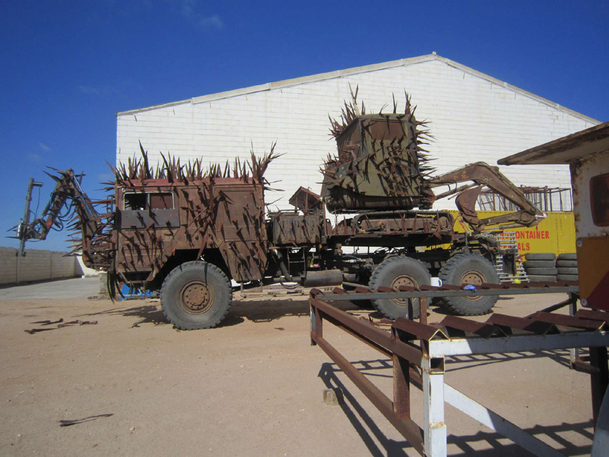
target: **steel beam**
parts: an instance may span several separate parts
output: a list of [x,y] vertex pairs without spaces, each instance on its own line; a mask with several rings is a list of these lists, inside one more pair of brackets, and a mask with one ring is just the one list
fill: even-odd
[[562,454],[540,440],[526,432],[519,427],[480,404],[447,384],[444,384],[444,396],[447,403],[479,422],[507,438],[535,455],[542,456],[562,457]]
[[513,288],[481,289],[474,291],[460,289],[458,290],[443,290],[436,288],[429,290],[406,292],[358,292],[336,293],[315,293],[314,297],[328,301],[346,301],[361,300],[423,298],[424,297],[430,298],[441,297],[466,297],[489,296],[524,295],[555,293],[578,293],[580,289],[576,286],[567,286],[557,287],[547,286],[549,287],[525,288]]
[[517,352],[572,348],[609,346],[609,332],[603,331],[595,332],[578,332],[548,335],[518,335],[506,337],[482,338],[455,338],[448,340],[432,340],[427,343],[430,357],[443,357],[450,356]]

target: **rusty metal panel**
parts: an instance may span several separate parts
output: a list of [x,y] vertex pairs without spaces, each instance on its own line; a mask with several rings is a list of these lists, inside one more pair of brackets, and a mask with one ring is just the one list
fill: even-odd
[[607,177],[609,173],[609,151],[594,155],[571,164],[575,221],[578,237],[588,237],[609,236],[609,227],[601,221],[609,219],[609,201],[607,197],[609,190],[609,185]]
[[220,250],[231,272],[233,279],[238,282],[261,280],[268,260],[266,243],[232,241],[224,243],[220,246]]
[[320,244],[322,235],[321,230],[324,215],[317,213],[310,214],[305,216],[292,213],[277,213],[272,215],[273,241],[274,245],[303,245]]
[[323,205],[321,201],[321,197],[308,189],[301,186],[292,196],[289,200],[289,203],[296,208],[306,213],[312,210],[323,210]]
[[148,211],[140,210],[117,210],[116,215],[116,225],[117,229],[144,229],[152,224],[154,227],[161,228],[169,227],[176,228],[180,226],[179,213],[178,209],[157,209]]
[[574,212],[577,235],[576,246],[578,257],[579,276],[582,300],[584,306],[600,309],[609,310],[609,242],[609,150],[603,153],[589,156],[571,165],[571,169],[574,198]]

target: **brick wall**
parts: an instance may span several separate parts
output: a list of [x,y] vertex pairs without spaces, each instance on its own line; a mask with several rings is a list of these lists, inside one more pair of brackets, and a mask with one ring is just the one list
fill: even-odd
[[[328,153],[335,153],[335,142],[329,135],[328,115],[338,117],[344,100],[350,100],[349,86],[359,88],[359,100],[364,101],[368,112],[378,112],[384,104],[390,111],[393,93],[402,111],[404,106],[404,89],[412,96],[418,119],[430,121],[429,128],[436,140],[428,146],[439,174],[475,161],[485,161],[493,165],[500,158],[595,125],[595,121],[442,58],[436,57],[419,60],[409,65],[383,65],[342,71],[293,81],[287,81],[203,97],[158,107],[118,114],[117,128],[117,162],[125,162],[139,150],[139,140],[149,152],[153,163],[160,159],[159,152],[170,153],[185,159],[203,157],[206,162],[224,162],[235,157],[248,158],[252,142],[256,152],[267,151],[272,142],[277,142],[277,151],[286,154],[273,163],[266,177],[285,193],[267,193],[267,202],[281,198],[276,207],[284,208],[288,206],[287,200],[300,185],[319,193],[321,176],[318,170]],[[519,185],[570,187],[570,178],[568,166],[511,166],[502,169],[507,176]],[[443,202],[438,208],[452,208],[452,202]]]
[[75,277],[82,274],[75,256],[66,257],[64,252],[47,251],[39,250],[26,250],[26,257],[16,257],[16,249],[12,248],[0,247],[0,284],[4,285],[36,281],[40,281],[54,279]]

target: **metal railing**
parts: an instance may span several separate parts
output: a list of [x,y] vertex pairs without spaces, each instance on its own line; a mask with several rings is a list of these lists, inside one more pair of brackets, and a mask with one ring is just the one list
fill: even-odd
[[[606,348],[609,344],[609,313],[576,309],[578,287],[573,284],[548,283],[516,286],[496,286],[474,292],[456,288],[449,290],[430,286],[425,290],[402,287],[399,292],[361,287],[348,291],[338,288],[329,293],[314,288],[309,299],[311,314],[311,343],[320,347],[421,455],[446,456],[447,426],[444,419],[445,401],[536,455],[561,455],[558,451],[445,383],[445,358],[453,356],[561,349],[590,348],[590,361],[585,370],[592,375],[593,414],[596,419],[609,379]],[[493,314],[484,322],[478,322],[455,316],[446,316],[440,324],[426,325],[426,303],[430,297],[453,295],[513,295],[527,293],[568,293],[569,299],[524,318]],[[324,321],[331,323],[378,351],[393,361],[393,398],[389,398],[324,338]],[[367,320],[355,317],[330,305],[329,301],[372,299],[378,298],[420,299],[422,322],[401,318],[393,321],[388,331]],[[419,426],[410,416],[410,392],[411,384],[423,390],[424,412],[423,425]],[[568,305],[574,315],[560,315],[549,312]]]

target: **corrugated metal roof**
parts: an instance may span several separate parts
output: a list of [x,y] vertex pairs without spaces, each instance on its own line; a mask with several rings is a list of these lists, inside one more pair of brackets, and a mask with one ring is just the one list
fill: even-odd
[[498,164],[505,165],[544,164],[564,164],[572,162],[592,154],[609,151],[609,122],[607,122],[558,139],[529,149],[513,155],[498,160]]
[[497,79],[456,62],[438,55],[434,52],[433,54],[358,67],[280,81],[196,97],[189,99],[137,109],[120,112],[116,116],[133,114],[165,107],[180,105],[189,103],[196,104],[230,98],[258,92],[267,91],[332,79],[403,66],[408,66],[433,61],[438,61],[512,91],[540,102],[558,110],[592,123],[599,123],[599,121],[572,110],[539,96]]

